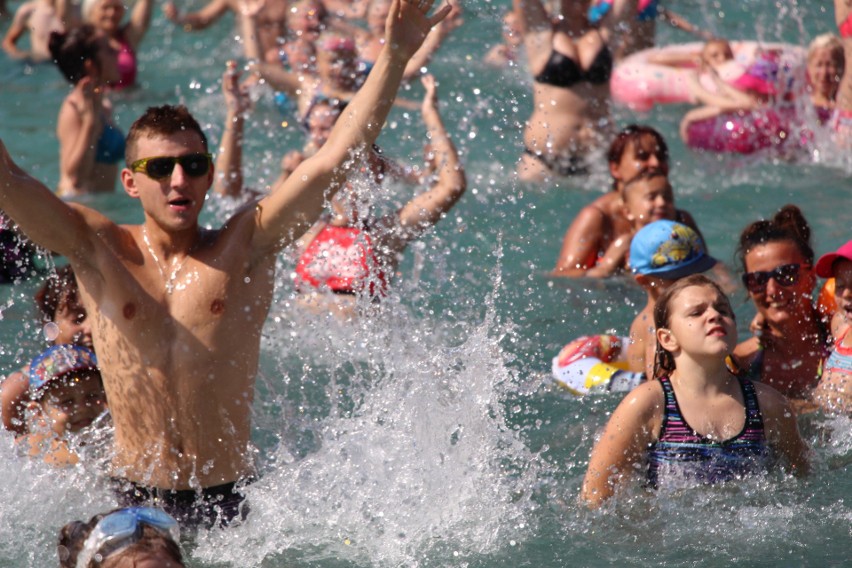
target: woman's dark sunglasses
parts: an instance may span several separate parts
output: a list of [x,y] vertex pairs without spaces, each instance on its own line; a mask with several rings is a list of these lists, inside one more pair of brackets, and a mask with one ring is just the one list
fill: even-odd
[[199,177],[207,174],[211,165],[212,157],[211,153],[197,153],[176,157],[170,157],[162,156],[145,158],[135,161],[130,165],[130,169],[134,172],[139,172],[144,173],[152,179],[157,180],[171,176],[176,164],[179,163],[186,174],[191,177]]
[[742,279],[745,286],[751,293],[758,293],[764,290],[770,278],[774,279],[781,287],[788,287],[798,283],[801,266],[799,263],[782,265],[777,267],[771,271],[762,271],[748,272],[742,275]]

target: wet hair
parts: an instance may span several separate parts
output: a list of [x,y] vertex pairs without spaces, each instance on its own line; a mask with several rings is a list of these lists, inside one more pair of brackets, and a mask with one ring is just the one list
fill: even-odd
[[48,45],[53,61],[58,67],[60,71],[69,82],[76,85],[86,75],[85,62],[90,61],[98,65],[98,54],[101,48],[101,43],[96,30],[92,25],[86,24],[71,29],[64,33],[55,31],[50,34]]
[[809,226],[800,209],[796,205],[789,204],[782,207],[771,219],[757,221],[747,226],[740,235],[739,244],[736,254],[744,270],[746,269],[745,257],[755,247],[769,243],[782,242],[792,242],[797,247],[807,263],[812,265],[814,261],[814,252],[810,243],[811,231]]
[[[727,296],[718,284],[703,274],[694,274],[675,281],[672,285],[662,292],[655,305],[653,314],[655,329],[668,328],[671,317],[671,306],[676,296],[686,288],[696,286],[713,288],[730,305]],[[663,349],[658,340],[656,340],[653,375],[655,379],[664,376],[669,376],[675,369],[675,362],[672,353]],[[731,314],[735,313],[731,310]]]
[[209,150],[207,138],[199,124],[186,107],[182,105],[164,105],[157,107],[149,107],[133,124],[128,133],[126,141],[125,160],[127,167],[136,159],[136,147],[139,139],[143,137],[169,137],[187,131],[196,132],[201,139],[205,152]]
[[[655,129],[647,125],[631,124],[626,127],[617,134],[610,145],[607,155],[609,164],[619,164],[628,147],[632,146],[636,146],[641,139],[646,136],[650,136],[654,138],[657,146],[657,157],[660,163],[668,165],[669,157],[669,153],[667,145],[662,135]],[[613,190],[617,189],[617,181],[613,179]]]
[[70,265],[58,269],[53,273],[49,274],[41,288],[35,293],[34,298],[35,303],[41,313],[42,322],[47,323],[55,320],[56,313],[62,309],[79,303],[78,287],[73,269]]
[[[116,566],[118,561],[125,558],[132,557],[146,553],[163,552],[180,566],[183,566],[183,558],[179,545],[173,539],[154,528],[143,524],[141,538],[136,542],[107,557],[101,562],[93,559],[89,567],[107,568]],[[61,568],[76,568],[78,556],[82,550],[88,537],[102,518],[121,509],[120,508],[104,513],[100,513],[92,517],[88,522],[76,521],[67,524],[60,529],[57,551]]]

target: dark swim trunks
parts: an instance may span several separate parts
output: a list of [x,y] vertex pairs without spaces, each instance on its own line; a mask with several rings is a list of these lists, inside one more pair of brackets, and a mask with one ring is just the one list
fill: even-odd
[[175,518],[183,528],[193,528],[198,527],[211,528],[217,525],[223,527],[229,526],[235,519],[245,520],[249,510],[244,502],[245,498],[243,487],[252,482],[254,478],[196,490],[170,490],[147,487],[125,479],[111,478],[113,489],[121,506],[125,507],[138,506],[152,506],[159,507]]

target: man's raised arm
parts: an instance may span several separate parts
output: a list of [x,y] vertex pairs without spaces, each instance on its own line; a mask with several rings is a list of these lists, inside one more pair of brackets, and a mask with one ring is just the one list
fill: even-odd
[[0,141],[0,209],[19,225],[27,237],[42,247],[69,257],[85,254],[85,249],[89,244],[89,227],[80,211],[64,202],[43,184],[28,174],[13,161],[1,139]]
[[254,250],[263,253],[281,248],[302,234],[322,212],[325,198],[330,196],[340,188],[362,152],[373,144],[381,130],[395,97],[407,63],[423,42],[429,31],[449,13],[451,7],[447,5],[438,10],[432,17],[427,17],[434,0],[419,2],[408,0],[394,0],[387,21],[385,45],[365,83],[340,116],[327,141],[315,155],[302,163],[287,179],[272,189],[272,193],[260,202],[252,245]]

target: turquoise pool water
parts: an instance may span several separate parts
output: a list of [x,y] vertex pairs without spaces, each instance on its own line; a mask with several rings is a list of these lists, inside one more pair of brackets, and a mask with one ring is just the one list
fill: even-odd
[[[520,128],[531,106],[527,76],[485,68],[480,59],[499,33],[499,17],[506,2],[465,2],[465,25],[443,48],[430,68],[439,80],[444,117],[465,159],[469,191],[447,218],[405,254],[392,298],[377,319],[349,326],[299,313],[291,304],[291,256],[282,254],[279,289],[265,331],[254,416],[254,436],[261,479],[247,490],[252,513],[246,526],[200,534],[186,543],[190,566],[321,566],[685,566],[839,566],[848,563],[852,527],[849,419],[813,415],[801,420],[802,431],[814,449],[815,473],[801,481],[776,476],[739,485],[652,496],[636,488],[604,514],[590,514],[574,502],[595,435],[619,400],[616,395],[576,400],[548,386],[550,360],[564,343],[581,334],[611,330],[624,332],[644,300],[641,291],[623,277],[600,282],[548,279],[566,228],[577,211],[609,186],[604,168],[586,180],[569,179],[543,188],[516,184],[510,175],[520,150]],[[642,117],[617,109],[618,124],[645,121],[663,131],[672,149],[672,179],[679,206],[693,212],[713,254],[731,265],[737,234],[748,223],[790,202],[800,205],[813,226],[817,252],[831,251],[850,237],[849,157],[827,149],[814,164],[693,154],[677,138],[677,124],[686,107],[668,107]],[[55,566],[55,537],[61,524],[114,506],[96,462],[59,473],[17,456],[8,437],[0,438],[0,566]],[[140,90],[115,97],[117,122],[125,129],[146,106],[184,101],[218,141],[223,117],[219,83],[225,60],[237,54],[230,19],[194,36],[175,29],[158,13],[141,51]],[[55,115],[68,86],[52,66],[31,68],[0,59],[0,135],[22,166],[52,186],[58,179]],[[731,39],[760,39],[801,44],[834,26],[830,7],[814,1],[681,1],[671,8]],[[300,133],[263,97],[253,113],[247,143],[247,179],[258,188],[274,179],[282,152],[300,146]],[[21,364],[41,348],[41,330],[31,324],[33,283],[0,289],[0,361],[4,370]],[[395,158],[413,162],[420,156],[423,130],[417,115],[395,110],[380,141]],[[123,223],[141,221],[139,206],[121,193],[84,200]],[[379,206],[392,207],[411,194],[412,188],[394,187],[376,195]],[[753,312],[742,290],[732,295],[743,335]],[[218,226],[231,205],[210,197],[204,222]],[[660,27],[659,43],[690,41],[688,36]],[[417,99],[423,90],[414,84],[402,96]]]

